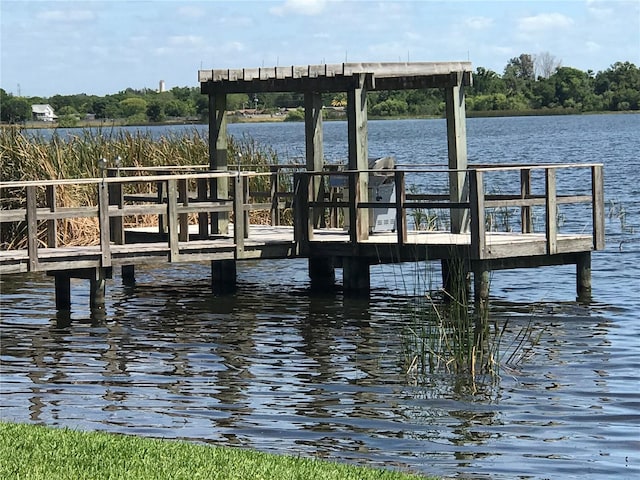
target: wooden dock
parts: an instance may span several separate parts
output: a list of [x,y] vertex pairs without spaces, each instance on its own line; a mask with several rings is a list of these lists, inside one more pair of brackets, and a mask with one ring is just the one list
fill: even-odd
[[[55,277],[57,308],[70,309],[70,277],[90,279],[92,305],[99,305],[104,298],[105,282],[114,267],[122,268],[124,281],[133,279],[135,265],[186,262],[211,262],[213,290],[225,291],[235,287],[236,263],[247,259],[308,258],[312,286],[335,282],[335,268],[343,268],[344,292],[368,292],[370,285],[370,264],[440,260],[445,290],[472,273],[477,301],[487,300],[490,270],[574,263],[578,298],[591,296],[591,252],[604,248],[603,164],[467,165],[464,88],[472,82],[469,62],[437,63],[349,64],[267,69],[207,70],[199,73],[203,93],[209,95],[209,164],[192,167],[165,166],[159,169],[107,169],[103,178],[0,183],[2,237],[0,252],[0,275],[43,271]],[[387,166],[383,169],[370,168],[367,145],[367,92],[375,89],[444,88],[446,95],[448,165]],[[271,165],[263,172],[230,169],[227,157],[226,94],[265,91],[293,91],[305,93],[306,165]],[[322,144],[322,92],[347,92],[348,158],[345,165],[325,165]],[[63,231],[69,221],[90,218],[98,239],[90,245],[65,245]],[[63,204],[61,193],[70,188],[85,190],[84,201],[73,205]],[[580,221],[578,229],[560,231],[559,210]],[[250,220],[262,209],[263,225],[252,225]],[[378,225],[376,214],[384,211],[385,225]],[[12,242],[20,230],[24,233],[24,243]],[[138,228],[140,218],[153,228]],[[378,194],[382,182],[389,195]],[[422,224],[425,215],[435,223]]]

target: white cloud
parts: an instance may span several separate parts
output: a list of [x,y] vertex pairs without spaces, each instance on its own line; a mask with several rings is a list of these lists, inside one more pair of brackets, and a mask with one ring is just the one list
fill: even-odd
[[169,45],[179,47],[183,47],[198,46],[203,45],[204,41],[202,37],[194,35],[182,35],[180,36],[169,36],[168,41]]
[[178,8],[178,15],[187,18],[193,18],[195,19],[203,17],[205,14],[205,10],[196,6],[182,6]]
[[474,16],[476,17],[471,17],[467,18],[464,22],[466,26],[472,29],[477,30],[481,30],[489,28],[493,25],[493,19],[486,17],[478,16]]
[[70,10],[49,10],[38,13],[37,18],[41,20],[52,22],[66,22],[70,23],[75,22],[83,22],[92,20],[95,18],[95,14],[89,10]]
[[281,16],[287,13],[292,13],[304,15],[318,15],[324,10],[327,0],[285,0],[284,4],[271,8],[270,11],[273,15]]
[[602,50],[602,46],[596,42],[592,41],[587,41],[585,44],[586,50],[591,53],[593,53],[598,52]]
[[535,32],[544,30],[571,27],[574,23],[572,19],[559,13],[544,13],[538,15],[521,18],[518,22],[519,30],[525,32]]

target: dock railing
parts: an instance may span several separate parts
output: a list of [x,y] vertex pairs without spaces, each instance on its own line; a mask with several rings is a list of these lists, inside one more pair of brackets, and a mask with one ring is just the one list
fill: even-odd
[[[351,220],[346,227],[350,244],[355,244],[368,241],[372,230],[366,211],[372,209],[388,209],[396,211],[394,232],[398,246],[408,243],[408,232],[420,229],[417,212],[427,211],[429,216],[439,217],[440,228],[436,226],[428,229],[442,230],[442,224],[450,231],[451,210],[466,209],[469,213],[470,224],[466,232],[470,237],[472,260],[490,258],[492,254],[486,233],[499,231],[544,235],[545,254],[552,255],[559,252],[558,239],[560,226],[569,233],[584,234],[586,228],[590,230],[590,249],[597,250],[604,248],[603,164],[547,164],[542,165],[476,165],[466,170],[468,197],[461,201],[452,201],[449,196],[447,183],[451,170],[442,168],[426,168],[415,166],[385,171],[385,175],[392,179],[395,193],[390,201],[384,202],[369,198],[371,192],[358,192],[356,178],[362,171],[347,171],[300,172],[295,174],[295,239],[301,254],[307,254],[318,228],[317,219],[335,209],[342,209]],[[347,193],[335,199],[329,191],[317,194],[323,185],[336,184],[330,177],[341,177],[350,188]],[[368,170],[367,174],[380,174],[381,170]],[[585,218],[585,208],[590,212]]]

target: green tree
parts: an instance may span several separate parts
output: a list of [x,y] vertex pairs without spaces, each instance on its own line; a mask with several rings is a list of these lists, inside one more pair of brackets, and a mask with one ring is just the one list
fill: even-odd
[[119,103],[119,107],[123,117],[130,117],[139,114],[146,114],[147,107],[147,103],[144,99],[137,97],[131,97],[123,99]]
[[166,117],[163,102],[156,100],[152,100],[148,105],[146,109],[146,114],[151,122],[162,122]]
[[8,94],[2,89],[0,89],[0,118],[3,122],[14,123],[24,122],[31,119],[31,104],[25,97],[16,97],[10,94]]

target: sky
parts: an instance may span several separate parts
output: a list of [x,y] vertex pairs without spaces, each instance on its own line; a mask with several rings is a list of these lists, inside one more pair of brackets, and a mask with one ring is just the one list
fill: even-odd
[[388,62],[471,61],[474,69],[482,67],[502,74],[508,61],[522,54],[550,54],[564,66],[595,72],[605,70],[618,61],[629,61],[640,67],[640,0],[533,0],[486,1],[372,0],[179,0],[82,0],[0,0],[0,87],[13,95],[45,97],[83,93],[102,96],[131,88],[158,88],[161,79],[167,87],[197,87],[198,69],[263,67],[352,62]]

